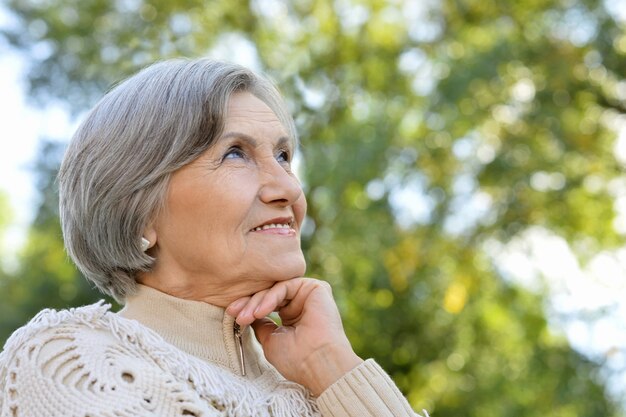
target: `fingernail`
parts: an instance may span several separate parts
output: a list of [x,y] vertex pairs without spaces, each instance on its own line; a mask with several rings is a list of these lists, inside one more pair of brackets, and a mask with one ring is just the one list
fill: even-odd
[[226,314],[227,314],[233,317],[237,317],[237,309],[232,306],[230,306],[225,309]]
[[235,320],[241,327],[243,327],[247,325],[247,322],[244,315],[242,314],[239,314]]

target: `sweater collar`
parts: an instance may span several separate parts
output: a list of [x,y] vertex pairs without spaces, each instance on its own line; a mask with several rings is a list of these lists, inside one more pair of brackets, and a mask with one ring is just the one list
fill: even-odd
[[[119,313],[122,317],[135,320],[159,334],[168,343],[189,354],[231,370],[233,373],[241,375],[239,343],[234,332],[234,318],[225,313],[225,309],[208,303],[178,298],[144,285],[138,284],[138,290],[134,295],[127,297],[125,306]],[[243,343],[246,371],[249,377],[255,377],[261,374],[268,366],[250,328],[243,330]]]

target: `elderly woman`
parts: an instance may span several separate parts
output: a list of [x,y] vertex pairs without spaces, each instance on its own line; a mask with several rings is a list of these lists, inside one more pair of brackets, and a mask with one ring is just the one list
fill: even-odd
[[[59,174],[61,220],[67,250],[84,275],[102,291],[125,305],[118,314],[102,303],[66,311],[45,310],[11,337],[0,357],[0,408],[2,416],[281,416],[416,416],[386,373],[372,359],[364,361],[355,354],[344,332],[328,283],[303,277],[306,265],[300,246],[300,233],[307,203],[291,166],[297,139],[293,121],[272,83],[238,65],[202,59],[170,61],[154,64],[116,87],[99,102],[78,129],[68,149]],[[278,310],[281,325],[265,316]]]

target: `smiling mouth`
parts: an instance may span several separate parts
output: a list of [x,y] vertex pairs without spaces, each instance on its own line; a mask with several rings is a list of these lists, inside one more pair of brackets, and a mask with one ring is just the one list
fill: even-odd
[[284,223],[280,224],[270,223],[272,224],[267,224],[251,229],[251,231],[258,231],[272,229],[290,229],[292,228],[291,223]]
[[251,229],[250,232],[254,232],[273,229],[286,229],[288,230],[293,229],[294,223],[294,218],[284,217],[282,218],[276,218],[266,221],[265,223]]

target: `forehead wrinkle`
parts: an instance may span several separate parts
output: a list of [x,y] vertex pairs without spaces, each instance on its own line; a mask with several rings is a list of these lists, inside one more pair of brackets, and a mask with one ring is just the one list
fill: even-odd
[[234,116],[241,116],[237,113],[251,113],[265,115],[273,119],[278,119],[275,113],[266,103],[261,100],[257,99],[258,104],[253,104],[247,103],[242,106],[234,108],[232,105],[228,108],[232,111],[230,113]]
[[242,119],[246,121],[250,120],[251,116],[256,122],[269,123],[273,123],[282,124],[276,115],[271,109],[267,108],[262,108],[246,107],[244,108],[237,108],[229,109],[228,118],[235,119]]

